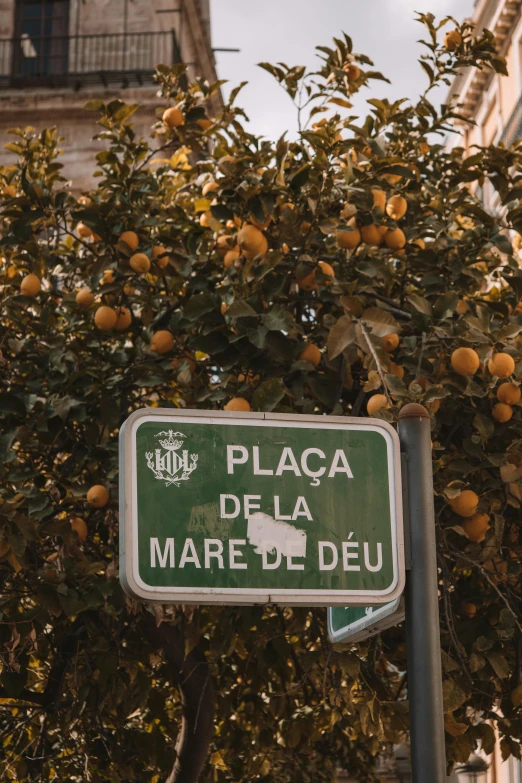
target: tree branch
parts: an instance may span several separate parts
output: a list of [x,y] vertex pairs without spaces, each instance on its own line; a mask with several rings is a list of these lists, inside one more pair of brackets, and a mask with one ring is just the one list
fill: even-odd
[[214,713],[215,691],[207,660],[203,652],[196,646],[185,658],[184,645],[184,635],[182,629],[170,624],[162,623],[157,627],[155,618],[147,611],[142,618],[145,637],[156,650],[162,649],[171,673],[171,680],[179,688],[182,708],[182,722],[175,747],[177,756],[172,770],[165,783],[197,783],[208,756],[208,752],[214,729]]
[[393,403],[390,397],[381,364],[366,328],[360,319],[354,319],[359,325],[367,343],[377,368],[378,373],[380,377],[385,395],[387,399],[389,406],[392,407]]

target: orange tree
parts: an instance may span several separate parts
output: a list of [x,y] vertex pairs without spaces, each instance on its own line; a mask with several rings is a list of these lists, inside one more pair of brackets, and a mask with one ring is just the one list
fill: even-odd
[[[144,406],[270,410],[353,416],[372,414],[393,421],[406,401],[420,401],[431,410],[439,553],[440,605],[448,761],[464,761],[479,742],[490,752],[497,726],[503,755],[520,755],[521,724],[520,525],[521,481],[522,275],[516,240],[522,227],[520,151],[498,147],[446,150],[442,139],[458,107],[435,108],[429,96],[463,64],[505,70],[488,31],[475,39],[468,25],[441,29],[428,14],[426,52],[421,62],[430,84],[416,103],[370,99],[370,114],[362,121],[350,115],[350,96],[381,77],[345,37],[321,48],[318,72],[264,64],[297,104],[300,138],[272,143],[248,132],[234,94],[220,117],[209,119],[205,106],[216,86],[197,81],[184,91],[178,86],[182,68],[159,66],[157,78],[164,96],[151,142],[134,137],[131,118],[136,106],[93,100],[103,146],[97,157],[96,187],[76,200],[62,182],[56,131],[15,130],[9,148],[18,159],[1,171],[1,482],[0,537],[1,773],[4,780],[168,781],[330,781],[335,767],[344,767],[361,780],[371,780],[372,758],[407,732],[407,679],[403,628],[394,628],[364,644],[333,650],[325,638],[324,611],[283,608],[142,606],[124,595],[118,583],[117,434],[129,412]],[[486,179],[498,195],[498,214],[486,213],[477,194]]]

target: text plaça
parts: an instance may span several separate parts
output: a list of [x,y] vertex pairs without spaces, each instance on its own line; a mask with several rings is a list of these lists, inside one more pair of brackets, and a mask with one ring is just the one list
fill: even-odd
[[[325,452],[318,448],[307,448],[302,452],[298,461],[291,447],[283,447],[279,462],[275,468],[266,465],[261,468],[260,451],[260,446],[253,446],[251,456],[247,447],[240,445],[227,445],[227,474],[234,474],[235,466],[251,462],[253,475],[266,476],[272,475],[281,476],[286,472],[291,472],[298,476],[305,475],[312,478],[311,485],[317,487],[320,483],[320,478],[326,474],[326,478],[332,478],[339,474],[345,474],[349,479],[354,477],[344,450],[336,449],[331,459],[327,458]],[[321,462],[328,459],[327,463],[322,466]]]
[[[206,538],[196,544],[193,538],[185,538],[181,546],[179,540],[177,545],[174,537],[164,538],[163,550],[157,537],[150,537],[150,567],[185,569],[188,565],[198,569],[210,569],[214,567],[220,569],[245,570],[249,567],[245,559],[246,553],[242,548],[247,546],[247,539],[229,539],[224,541],[220,539]],[[329,541],[317,541],[317,562],[319,571],[331,571],[341,565],[343,572],[361,572],[361,559],[365,569],[370,572],[379,572],[382,568],[382,545],[379,541],[375,546],[374,562],[372,562],[369,542],[364,542],[361,548],[359,542],[351,541],[341,542],[339,546]],[[283,556],[276,544],[271,548],[267,540],[267,546],[258,553],[261,557],[263,570],[276,570],[281,564]],[[294,562],[305,557],[306,553],[301,555],[289,554],[285,556],[287,570],[303,571],[305,567],[304,563]],[[225,558],[229,559],[226,567]]]

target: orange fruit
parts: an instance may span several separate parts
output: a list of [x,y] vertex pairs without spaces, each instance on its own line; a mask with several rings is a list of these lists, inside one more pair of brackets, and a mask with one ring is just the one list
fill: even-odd
[[114,328],[118,331],[123,331],[129,328],[132,322],[132,316],[131,311],[127,308],[122,306],[116,309],[116,317],[117,315],[115,326]]
[[510,382],[503,382],[498,388],[496,394],[498,400],[502,403],[513,405],[519,402],[521,398],[521,391],[520,387]]
[[397,184],[402,180],[402,176],[400,175],[389,173],[385,173],[381,175],[384,179],[392,185],[396,185]]
[[459,301],[456,307],[456,312],[461,315],[462,315],[468,312],[469,308],[468,303],[464,300],[459,300]]
[[180,126],[184,124],[185,120],[184,116],[182,112],[179,108],[175,107],[170,107],[165,110],[162,116],[162,120],[167,126],[171,128],[175,128]]
[[100,280],[100,285],[103,285],[110,284],[114,283],[114,271],[111,269],[107,270],[105,270],[101,279]]
[[406,213],[408,206],[407,200],[403,196],[396,194],[389,199],[386,205],[386,214],[394,220],[398,220],[402,218]]
[[72,530],[76,532],[80,542],[83,542],[87,536],[88,530],[87,526],[85,522],[82,518],[72,518],[70,522]]
[[245,224],[240,230],[238,234],[238,244],[244,256],[250,260],[265,255],[268,249],[268,243],[266,238],[260,229],[251,224]]
[[79,235],[83,238],[88,238],[93,236],[93,231],[87,226],[82,222],[80,221],[77,225],[76,229]]
[[250,386],[255,386],[260,379],[260,374],[254,374],[254,371],[248,370],[246,374],[242,373],[238,373],[238,383],[246,383]]
[[206,118],[203,118],[196,121],[196,124],[204,131],[208,130],[213,124],[213,123],[210,119]]
[[417,246],[423,251],[426,247],[425,241],[421,238],[420,237],[413,240],[412,239],[412,244],[416,245]]
[[229,411],[236,411],[247,412],[251,411],[251,407],[249,401],[241,397],[235,397],[230,399],[228,403],[224,406],[224,410]]
[[96,325],[100,330],[105,331],[111,330],[116,325],[117,317],[116,311],[111,307],[103,305],[97,309],[94,317],[94,321]]
[[212,219],[212,215],[211,211],[206,211],[200,214],[199,221],[201,227],[208,228],[210,225],[210,220]]
[[81,195],[83,196],[78,197],[77,201],[79,205],[85,206],[89,206],[92,202],[91,198],[85,195]]
[[124,292],[126,296],[133,296],[135,292],[135,288],[131,285],[128,283],[126,283],[123,288],[123,292]]
[[12,198],[16,198],[17,194],[16,188],[12,185],[7,185],[2,188],[2,193],[4,196],[8,196]]
[[291,212],[295,211],[295,205],[291,202],[283,202],[278,208],[281,215],[286,211],[290,211]]
[[358,66],[352,63],[349,64],[344,66],[343,65],[343,69],[346,73],[349,81],[355,81],[361,76],[361,72]]
[[353,250],[361,241],[361,234],[360,230],[356,226],[350,231],[336,231],[336,237],[337,243],[340,247],[344,249],[348,249]]
[[447,50],[452,51],[456,50],[462,43],[462,36],[460,32],[456,29],[446,32],[444,39],[444,45]]
[[235,261],[239,258],[240,254],[239,248],[237,246],[225,252],[224,261],[224,266],[227,270],[234,265]]
[[109,493],[105,486],[101,485],[94,485],[88,490],[87,497],[87,501],[92,507],[99,508],[103,507],[108,504],[109,498]]
[[309,291],[313,290],[316,286],[315,279],[315,270],[312,270],[309,274],[302,278],[297,279],[297,284],[300,289],[305,291]]
[[122,233],[119,238],[119,242],[124,243],[134,254],[139,244],[139,239],[138,235],[133,231],[129,230]]
[[404,367],[398,365],[391,361],[390,366],[390,373],[402,380],[404,378],[405,372]]
[[138,274],[143,274],[147,273],[150,269],[150,260],[146,254],[142,253],[136,253],[130,257],[129,263],[130,267]]
[[461,525],[468,539],[473,542],[481,542],[485,539],[487,530],[488,530],[490,518],[488,514],[481,513],[477,513],[472,516],[463,520]]
[[205,183],[202,189],[202,193],[203,197],[204,197],[209,193],[219,190],[219,184],[214,181],[210,181]]
[[476,605],[471,602],[465,601],[462,604],[462,608],[464,612],[470,619],[474,617],[477,613],[477,609]]
[[476,514],[479,498],[477,494],[471,490],[467,489],[461,491],[459,495],[449,500],[449,504],[453,511],[460,516],[466,518],[472,517]]
[[[333,278],[335,277],[335,273],[333,268],[328,262],[322,261],[318,261],[318,265],[321,271],[325,276]],[[330,281],[326,281],[326,285],[331,284]]]
[[384,348],[387,352],[391,352],[395,350],[399,344],[400,339],[398,334],[392,333],[382,337],[382,343]]
[[363,242],[370,246],[379,246],[382,242],[383,238],[378,226],[374,224],[362,226],[360,230],[361,236]]
[[379,394],[374,395],[370,397],[367,403],[367,413],[371,416],[381,409],[390,407],[387,398],[384,394]]
[[165,247],[159,245],[153,247],[151,253],[152,257],[156,262],[161,269],[165,269],[169,263],[169,259],[168,252]]
[[308,343],[299,355],[299,359],[303,361],[307,361],[311,363],[316,367],[320,363],[322,356],[321,352],[317,346],[311,343]]
[[491,375],[503,379],[509,377],[514,371],[515,367],[515,363],[513,359],[508,353],[501,352],[494,355],[488,362],[488,368]]
[[399,228],[395,228],[397,229],[389,230],[385,233],[384,238],[385,243],[388,248],[394,250],[400,250],[405,246],[406,242],[406,238],[404,232]]
[[420,154],[424,156],[428,154],[430,149],[430,148],[429,144],[425,141],[421,141],[419,144],[419,150]]
[[266,229],[270,224],[272,222],[272,218],[270,215],[266,217],[264,221],[261,224],[251,213],[250,218],[250,219],[253,225],[260,229],[262,231]]
[[94,300],[94,295],[89,288],[86,287],[79,289],[76,295],[75,300],[78,305],[85,308],[89,308],[93,304]]
[[378,207],[384,212],[386,204],[386,193],[382,189],[378,188],[372,188],[371,190],[373,197],[373,207]]
[[227,234],[223,234],[217,238],[216,244],[217,246],[217,251],[223,256],[231,249],[235,248],[236,242],[235,238]]
[[492,414],[494,419],[500,423],[504,423],[508,421],[512,418],[513,412],[512,407],[507,404],[498,402],[493,408]]
[[167,330],[159,330],[152,335],[150,346],[151,350],[160,354],[166,353],[174,348],[174,338],[171,332]]
[[427,378],[423,376],[418,376],[409,384],[408,389],[413,392],[413,386],[416,385],[420,387],[424,392],[427,389],[429,382]]
[[480,360],[478,355],[474,349],[462,347],[453,351],[451,358],[451,363],[454,370],[459,374],[465,376],[475,374],[479,368],[480,364]]
[[29,297],[36,296],[40,292],[41,288],[41,282],[38,276],[34,274],[30,273],[23,278],[20,285],[20,290],[22,294]]
[[355,205],[347,202],[344,206],[340,213],[340,218],[345,219],[343,220],[348,220],[356,215],[357,209]]

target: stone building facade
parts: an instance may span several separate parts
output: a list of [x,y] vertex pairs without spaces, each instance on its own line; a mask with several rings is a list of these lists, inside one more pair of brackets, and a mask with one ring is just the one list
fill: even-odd
[[[197,75],[211,82],[217,79],[211,40],[209,0],[0,0],[0,163],[9,162],[9,154],[3,150],[9,128],[30,125],[39,129],[56,125],[63,138],[65,173],[76,191],[88,186],[93,168],[93,157],[99,146],[90,140],[97,129],[92,114],[82,108],[93,97],[107,101],[116,98],[141,105],[134,119],[137,135],[146,135],[155,119],[155,108],[160,104],[152,78],[155,66],[160,63],[171,64],[182,61],[188,65],[189,78]],[[219,108],[216,101],[211,108],[215,111]]]
[[[502,142],[507,146],[522,138],[522,0],[476,0],[472,19],[477,33],[486,28],[495,34],[498,52],[507,59],[508,77],[473,67],[464,69],[453,82],[450,91],[450,97],[456,97],[462,106],[460,113],[475,124],[462,122],[455,125],[456,133],[452,134],[449,143],[450,147],[463,146],[470,151],[474,145],[485,145]],[[485,206],[490,209],[495,208],[495,196],[486,186],[483,196]]]

